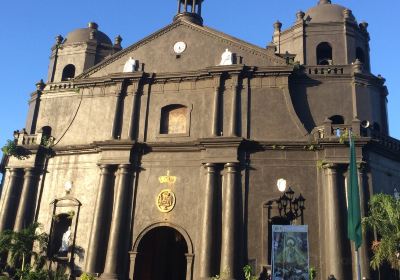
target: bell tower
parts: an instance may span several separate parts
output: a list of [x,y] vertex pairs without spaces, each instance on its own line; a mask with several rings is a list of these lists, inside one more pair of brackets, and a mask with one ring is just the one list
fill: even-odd
[[179,20],[181,19],[186,20],[199,25],[203,25],[203,20],[201,16],[202,1],[203,2],[205,0],[178,0],[178,3],[177,14],[174,18],[174,21]]

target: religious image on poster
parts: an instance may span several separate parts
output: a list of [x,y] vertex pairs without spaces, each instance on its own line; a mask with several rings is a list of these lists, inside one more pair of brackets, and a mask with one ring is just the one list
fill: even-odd
[[308,226],[292,226],[272,225],[272,280],[309,280],[309,256],[308,233]]

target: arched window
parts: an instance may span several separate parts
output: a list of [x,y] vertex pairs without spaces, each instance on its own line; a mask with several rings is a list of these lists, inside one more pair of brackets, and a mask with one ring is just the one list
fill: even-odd
[[41,131],[44,137],[45,136],[51,136],[52,128],[49,126],[46,126],[42,127]]
[[75,66],[71,64],[68,64],[68,65],[64,67],[62,74],[62,81],[67,81],[75,77]]
[[356,50],[356,60],[357,58],[360,62],[365,63],[365,55],[363,49],[359,47],[357,47]]
[[70,215],[68,214],[62,213],[64,214],[59,214],[53,217],[54,221],[52,235],[51,233],[50,239],[49,254],[50,256],[54,256],[62,254],[61,249],[62,245],[62,241],[64,234],[68,231],[71,226],[72,220]]
[[317,51],[317,64],[320,65],[332,65],[332,48],[330,44],[326,42],[325,42],[318,44],[317,48],[316,53]]
[[180,134],[187,133],[188,123],[188,110],[186,106],[177,104],[172,104],[174,105],[169,105],[162,108],[161,113],[160,134]]
[[328,119],[332,121],[332,124],[336,125],[339,124],[344,124],[344,117],[340,115],[336,115],[332,116]]

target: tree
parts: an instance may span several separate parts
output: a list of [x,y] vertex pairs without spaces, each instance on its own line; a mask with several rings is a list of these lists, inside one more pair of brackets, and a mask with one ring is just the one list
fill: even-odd
[[377,240],[373,240],[372,249],[374,255],[371,263],[371,267],[376,270],[386,262],[394,269],[400,269],[400,201],[390,195],[382,194],[378,194],[371,197],[369,204],[369,216],[363,219],[363,224],[365,228],[376,231]]

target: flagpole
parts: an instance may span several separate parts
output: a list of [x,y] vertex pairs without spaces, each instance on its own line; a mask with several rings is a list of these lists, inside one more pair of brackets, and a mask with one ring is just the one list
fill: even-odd
[[355,252],[356,254],[357,270],[356,268],[357,272],[357,279],[360,280],[361,280],[361,272],[360,257],[359,251],[358,248]]
[[[356,259],[356,266],[357,280],[361,280],[361,268],[360,259],[359,248],[358,248],[355,240],[352,241],[354,241],[354,245],[356,249],[355,251]],[[349,136],[350,150],[351,150],[355,149],[356,148],[351,146],[356,144],[352,141],[352,131],[353,130],[349,129]],[[358,181],[357,183],[357,189],[358,187]],[[353,159],[349,160],[352,161],[352,160]],[[350,164],[351,166],[351,161]]]

